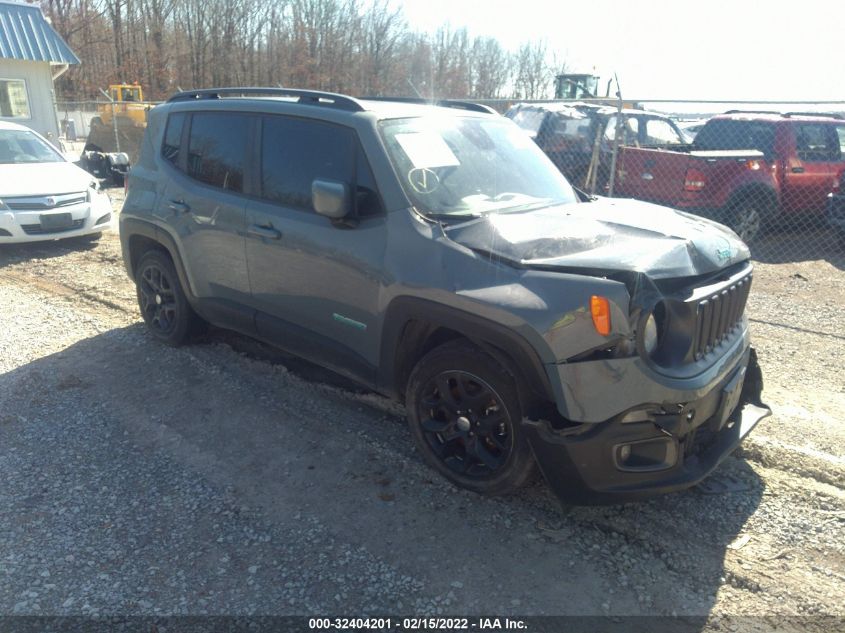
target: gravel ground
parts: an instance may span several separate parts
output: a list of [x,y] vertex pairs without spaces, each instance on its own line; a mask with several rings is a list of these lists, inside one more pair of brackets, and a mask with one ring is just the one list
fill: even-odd
[[[714,474],[711,485],[645,502],[600,508],[560,508],[542,482],[509,499],[487,499],[454,488],[425,467],[414,450],[399,407],[333,375],[238,336],[214,330],[198,345],[174,350],[152,342],[139,321],[133,287],[123,271],[117,234],[111,233],[94,246],[60,242],[0,249],[0,514],[0,614],[417,614],[683,615],[698,618],[702,631],[755,628],[753,616],[845,615],[845,390],[843,376],[845,325],[845,266],[839,254],[758,263],[750,312],[766,381],[765,398],[775,411]],[[828,630],[822,620],[798,619],[801,630]]]

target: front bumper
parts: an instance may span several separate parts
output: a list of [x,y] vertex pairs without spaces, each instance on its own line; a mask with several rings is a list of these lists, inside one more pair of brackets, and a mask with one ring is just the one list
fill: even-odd
[[[545,420],[525,420],[523,426],[539,466],[553,491],[563,502],[589,505],[627,501],[684,489],[697,484],[716,468],[720,462],[732,452],[759,421],[772,412],[761,400],[763,381],[754,350],[748,346],[737,365],[704,395],[692,401],[664,405],[641,421],[622,423],[624,415],[618,415],[604,422],[588,423],[557,429]],[[666,447],[666,462],[630,467],[620,463],[620,451],[625,447]]]
[[[113,220],[111,202],[106,194],[100,193],[93,197],[91,202],[87,201],[77,204],[41,210],[15,211],[0,209],[0,244],[15,244],[71,238],[104,232],[112,227]],[[42,228],[42,216],[57,215],[60,214],[70,214],[72,222],[70,226],[56,230]]]

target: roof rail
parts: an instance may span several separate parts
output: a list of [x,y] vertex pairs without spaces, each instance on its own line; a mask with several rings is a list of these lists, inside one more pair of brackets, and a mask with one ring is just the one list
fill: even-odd
[[766,114],[783,116],[787,118],[796,116],[830,118],[840,120],[845,119],[842,114],[831,112],[810,112],[806,111],[798,112],[784,112],[761,110],[742,110],[736,109],[724,112],[724,114]]
[[497,111],[489,106],[483,104],[472,102],[459,100],[445,99],[438,100],[434,99],[427,99],[415,97],[385,97],[367,96],[360,99],[383,102],[392,102],[418,104],[460,109],[471,111],[498,115]]
[[832,112],[787,112],[783,114],[786,117],[800,116],[811,117],[815,117],[830,118],[840,120],[844,119],[841,114]]
[[247,97],[251,96],[286,97],[297,97],[300,104],[317,105],[355,112],[364,111],[364,107],[354,98],[333,93],[319,91],[268,87],[245,87],[243,88],[218,88],[183,91],[175,94],[168,99],[168,103],[194,100],[219,99],[223,96],[238,96]]
[[778,115],[782,115],[782,113],[777,111],[757,110],[749,110],[733,109],[724,112],[724,114],[763,114]]

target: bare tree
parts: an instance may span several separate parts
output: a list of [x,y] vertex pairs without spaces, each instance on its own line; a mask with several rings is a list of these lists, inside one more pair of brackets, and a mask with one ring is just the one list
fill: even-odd
[[552,78],[547,62],[547,46],[543,41],[534,43],[526,43],[521,46],[517,54],[516,61],[515,96],[519,98],[530,99],[539,99],[546,98]]
[[491,37],[471,38],[467,29],[444,25],[432,34],[411,30],[395,0],[41,0],[42,8],[84,63],[63,76],[57,85],[65,98],[97,98],[100,89],[115,81],[141,81],[149,98],[162,99],[175,89],[221,85],[285,85],[362,94],[485,99],[511,96],[511,91],[524,98],[543,97],[554,73],[546,62],[546,44],[526,44],[513,56]]

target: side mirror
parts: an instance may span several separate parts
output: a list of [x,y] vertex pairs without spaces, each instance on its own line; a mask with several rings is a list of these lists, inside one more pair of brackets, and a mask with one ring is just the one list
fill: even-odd
[[72,152],[63,152],[63,157],[69,162],[77,164],[80,162],[81,158],[79,154]]
[[335,220],[348,216],[352,208],[351,201],[350,188],[348,184],[337,181],[315,179],[312,183],[312,204],[317,213]]

